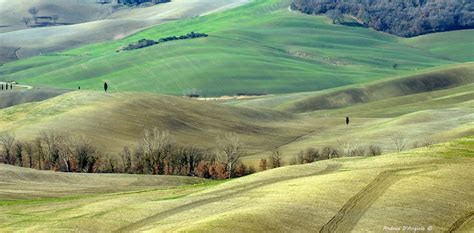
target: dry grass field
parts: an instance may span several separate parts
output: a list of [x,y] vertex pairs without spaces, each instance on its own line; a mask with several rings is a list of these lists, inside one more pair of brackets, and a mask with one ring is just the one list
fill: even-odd
[[[470,216],[473,212],[474,186],[469,180],[473,177],[473,167],[474,142],[472,136],[450,142],[396,154],[390,154],[374,157],[361,157],[334,159],[303,165],[287,166],[224,182],[210,182],[189,178],[151,176],[62,174],[34,171],[0,165],[0,174],[3,183],[0,189],[0,228],[6,231],[69,231],[73,230],[90,231],[150,231],[159,232],[194,231],[301,232],[335,232],[360,231],[382,232],[384,227],[429,227],[435,232],[443,232],[452,229],[468,232],[473,230]],[[51,190],[47,191],[42,188],[50,186]],[[18,197],[11,192],[22,193]]]

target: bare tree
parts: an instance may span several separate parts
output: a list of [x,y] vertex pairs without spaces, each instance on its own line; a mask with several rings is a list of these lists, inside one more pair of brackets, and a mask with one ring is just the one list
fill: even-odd
[[97,162],[97,155],[98,153],[96,147],[92,145],[92,143],[88,139],[83,136],[79,137],[77,137],[74,139],[72,151],[73,157],[77,165],[76,170],[79,172],[86,172],[90,173],[94,171],[94,167]]
[[276,150],[272,152],[272,156],[268,159],[270,159],[270,163],[272,167],[273,168],[277,168],[282,166],[282,153],[278,150]]
[[374,156],[381,155],[382,153],[382,151],[380,147],[375,145],[370,145],[368,148],[368,155],[370,156]]
[[22,142],[18,141],[15,144],[15,158],[16,156],[15,163],[16,165],[22,167],[23,165],[23,154],[24,144]]
[[233,133],[228,133],[221,137],[218,137],[217,142],[217,147],[219,151],[218,155],[220,161],[226,164],[228,172],[228,177],[229,179],[233,176],[232,172],[235,165],[239,162],[241,157],[243,154],[243,146],[237,134]]
[[148,161],[148,169],[153,171],[154,174],[157,174],[163,170],[164,162],[165,158],[171,155],[172,150],[175,143],[175,139],[170,135],[169,131],[161,131],[156,127],[152,129],[145,129],[142,142],[142,148],[144,149],[144,153],[145,161]]
[[120,156],[122,160],[122,165],[124,174],[125,173],[130,173],[131,171],[132,166],[131,153],[130,149],[128,147],[124,147],[120,155]]
[[24,150],[26,154],[28,161],[28,166],[29,168],[33,168],[33,145],[29,142],[25,142],[23,143],[24,147]]
[[31,22],[31,18],[29,17],[24,17],[23,16],[22,21],[25,25],[27,28],[30,22]]
[[267,170],[267,160],[266,158],[262,158],[260,161],[260,162],[259,166],[261,171],[263,171]]
[[13,134],[8,133],[0,135],[0,145],[2,146],[3,150],[1,155],[2,159],[5,164],[9,164],[13,165],[14,161],[14,157],[13,154],[15,142],[15,137]]
[[63,136],[58,132],[56,131],[44,131],[40,133],[39,139],[39,143],[45,146],[42,146],[43,151],[45,156],[44,161],[45,169],[51,169],[56,167],[59,166],[60,156],[60,144]]
[[399,153],[406,148],[406,143],[405,138],[403,134],[399,132],[392,134],[390,138],[393,144],[394,145],[397,152],[398,153]]

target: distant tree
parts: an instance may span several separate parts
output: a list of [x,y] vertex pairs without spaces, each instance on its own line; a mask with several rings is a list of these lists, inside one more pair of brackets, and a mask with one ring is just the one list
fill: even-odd
[[341,11],[339,10],[330,10],[326,13],[327,15],[330,19],[331,19],[333,24],[340,23],[342,21],[343,17],[343,15]]
[[248,172],[247,167],[242,163],[238,163],[240,164],[237,164],[235,169],[234,174],[236,177],[240,177],[244,176]]
[[1,84],[1,90],[4,90],[4,86],[5,85]]
[[282,155],[280,151],[278,150],[274,150],[276,151],[273,151],[271,156],[269,160],[270,160],[270,165],[271,163],[272,168],[277,168],[282,166]]
[[266,158],[262,158],[260,161],[260,162],[259,166],[261,171],[263,171],[267,170],[267,160]]
[[394,69],[398,69],[399,68],[399,64],[396,63],[392,65],[393,70]]
[[241,157],[243,154],[243,146],[237,134],[233,133],[228,133],[221,137],[218,137],[217,142],[217,147],[219,151],[218,156],[219,154],[219,160],[225,164],[226,164],[228,173],[228,179],[232,178],[234,166],[239,162]]
[[24,17],[23,16],[22,21],[25,25],[27,27],[31,21],[31,18],[29,17]]
[[16,160],[15,158],[16,164],[16,165],[22,167],[24,165],[23,162],[23,154],[24,144],[22,142],[18,141],[15,144],[15,154]]
[[368,148],[368,155],[370,156],[374,156],[381,155],[382,153],[382,151],[380,147],[375,145],[370,145]]
[[104,82],[104,91],[107,92],[108,86],[107,82]]
[[349,117],[346,117],[346,125],[348,125],[350,121]]
[[2,154],[0,154],[3,161],[3,163],[13,165],[15,159],[13,155],[14,151],[15,140],[15,136],[13,134],[7,133],[5,133],[0,135],[0,147],[1,145],[3,149],[2,152],[1,150]]
[[132,168],[132,163],[131,152],[129,148],[128,147],[124,147],[120,155],[120,156],[122,160],[122,164],[123,172],[126,173],[130,173]]
[[320,156],[319,150],[311,147],[308,147],[304,153],[303,162],[306,163],[311,163],[318,160]]
[[400,132],[396,132],[390,136],[390,138],[393,144],[394,145],[397,152],[398,153],[399,153],[405,149],[406,144],[404,135]]
[[26,154],[28,161],[28,166],[29,168],[33,168],[33,145],[29,142],[25,142],[23,143],[24,147],[24,150]]
[[72,153],[74,160],[76,164],[76,172],[87,172],[89,173],[94,172],[94,167],[98,161],[97,156],[98,152],[96,147],[92,145],[92,143],[86,137],[80,136],[82,137],[77,137],[73,139],[72,149]]

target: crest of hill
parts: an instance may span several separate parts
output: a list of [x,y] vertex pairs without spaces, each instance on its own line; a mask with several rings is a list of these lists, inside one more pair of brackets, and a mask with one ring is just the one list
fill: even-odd
[[474,62],[464,64],[410,76],[381,81],[366,85],[343,88],[329,92],[303,98],[287,105],[284,110],[301,113],[327,109],[333,109],[347,107],[355,104],[359,104],[371,102],[388,98],[415,94],[453,88],[472,83],[474,82]]

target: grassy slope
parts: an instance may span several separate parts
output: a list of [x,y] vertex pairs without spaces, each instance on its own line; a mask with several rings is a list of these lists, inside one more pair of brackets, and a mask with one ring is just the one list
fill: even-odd
[[54,89],[45,89],[40,88],[36,89],[33,89],[13,91],[0,91],[0,109],[20,104],[45,100],[68,92],[68,90]]
[[182,185],[197,184],[205,182],[203,179],[188,177],[162,176],[131,175],[125,174],[90,174],[68,173],[61,173],[49,171],[41,171],[0,164],[0,205],[6,205],[15,203],[15,201],[35,201],[42,198],[54,200],[66,197],[73,198],[82,195],[90,195],[101,194],[111,192],[137,191],[145,189],[163,189]]
[[429,92],[458,87],[474,83],[474,63],[466,63],[468,64],[457,65],[453,67],[444,68],[424,73],[372,83],[355,87],[342,88],[328,93],[314,95],[288,104],[283,108],[291,112],[309,112],[319,110],[341,108],[374,101],[397,97],[412,95],[419,93]]
[[474,46],[471,40],[466,38],[474,38],[474,30],[465,30],[455,31],[450,33],[446,32],[429,34],[417,37],[405,39],[399,39],[409,45],[429,51],[433,54],[441,58],[448,59],[455,61],[460,61],[465,62],[474,60]]
[[[320,148],[329,145],[339,146],[340,142],[346,143],[348,147],[365,146],[371,144],[380,145],[385,152],[395,150],[390,138],[395,133],[403,133],[407,147],[411,147],[413,143],[422,143],[426,141],[443,141],[474,134],[473,116],[474,110],[474,86],[472,78],[472,63],[451,67],[447,67],[416,75],[398,78],[350,87],[344,87],[318,92],[301,93],[270,96],[251,100],[233,101],[226,104],[256,108],[262,107],[308,113],[298,115],[309,131],[289,143],[282,144],[277,147],[288,161],[301,150],[310,147]],[[246,158],[247,162],[257,163],[260,158],[270,156],[270,151],[260,152]],[[351,122],[349,126],[345,125],[345,116],[350,116]],[[312,111],[313,107],[320,110]]]
[[[65,201],[46,199],[39,199],[33,205],[20,202],[8,205],[0,205],[0,228],[8,231],[23,230],[60,230],[107,231],[119,229],[125,231],[206,231],[210,229],[221,232],[240,230],[244,231],[303,232],[324,228],[329,228],[336,231],[382,231],[384,226],[432,226],[435,232],[447,231],[456,221],[473,212],[474,187],[470,180],[474,174],[471,168],[473,166],[474,138],[470,137],[439,145],[398,154],[390,154],[378,157],[348,158],[323,161],[305,165],[291,166],[272,170],[237,179],[218,185],[207,185],[181,189],[149,190],[145,192],[114,193],[91,196],[84,195]],[[468,220],[459,230],[472,231],[472,225]],[[340,220],[336,225],[330,221],[333,217]],[[99,179],[108,179],[103,175],[95,175]],[[47,184],[52,186],[56,184],[48,179]],[[21,185],[17,192],[23,192]],[[71,184],[70,188],[75,188],[76,184]],[[64,173],[56,176],[69,176]],[[4,171],[5,167],[0,167],[0,171]]]
[[[102,81],[108,81],[113,89],[152,92],[180,95],[184,90],[194,88],[209,96],[250,92],[285,93],[317,90],[349,84],[365,82],[390,76],[412,73],[416,70],[455,62],[437,56],[425,49],[420,49],[402,42],[398,38],[363,28],[328,24],[326,17],[304,15],[287,11],[288,0],[258,0],[253,3],[225,12],[163,24],[121,40],[82,47],[74,50],[48,56],[41,56],[4,65],[0,70],[4,79],[20,80],[28,84],[70,88],[75,88],[79,85],[91,89],[100,89]],[[173,35],[181,35],[192,31],[207,32],[211,37],[192,40],[176,41],[129,52],[115,53],[119,47],[143,38],[153,39]],[[391,67],[395,62],[401,65],[397,71]]]
[[239,133],[248,145],[251,152],[258,148],[269,148],[273,145],[287,141],[305,131],[303,126],[296,124],[281,126],[284,122],[297,118],[291,114],[267,110],[255,110],[247,108],[224,106],[211,103],[177,97],[138,93],[118,93],[106,94],[89,91],[78,91],[69,93],[41,102],[24,104],[0,110],[0,132],[14,132],[18,137],[30,139],[43,130],[63,130],[76,135],[86,135],[99,145],[101,151],[114,153],[119,151],[125,146],[133,146],[140,137],[145,128],[157,127],[163,130],[169,130],[176,136],[178,142],[183,143],[196,144],[203,147],[213,146],[217,136],[227,132]]
[[[20,137],[30,139],[42,130],[51,129],[60,129],[79,135],[84,134],[91,138],[103,151],[115,154],[124,146],[133,146],[145,128],[155,126],[163,130],[170,130],[177,138],[178,142],[196,144],[206,147],[214,146],[216,136],[225,132],[235,132],[239,134],[246,145],[247,153],[246,162],[255,163],[261,158],[270,155],[271,150],[277,148],[283,152],[286,161],[290,160],[300,150],[310,147],[322,147],[328,145],[337,145],[339,141],[345,141],[353,146],[375,144],[381,146],[384,151],[393,151],[394,147],[390,140],[391,135],[398,132],[404,132],[408,148],[414,143],[426,140],[443,141],[473,134],[473,104],[472,63],[468,63],[417,75],[375,82],[362,87],[348,87],[325,91],[321,93],[305,93],[267,97],[251,101],[250,107],[239,107],[192,100],[176,97],[137,93],[117,93],[105,94],[89,91],[74,92],[41,102],[15,106],[0,111],[0,131],[14,132]],[[301,102],[305,103],[315,101],[328,109],[300,114],[285,113],[272,110],[264,110],[258,107],[268,107],[272,101],[277,101],[275,109],[294,109]],[[364,100],[339,105],[331,107],[333,100]],[[352,98],[339,98],[340,94],[363,93],[362,97]],[[351,116],[351,126],[345,126],[345,116]],[[426,89],[428,84],[437,88]],[[242,105],[248,105],[249,101],[245,100]],[[361,93],[353,89],[362,89]]]

